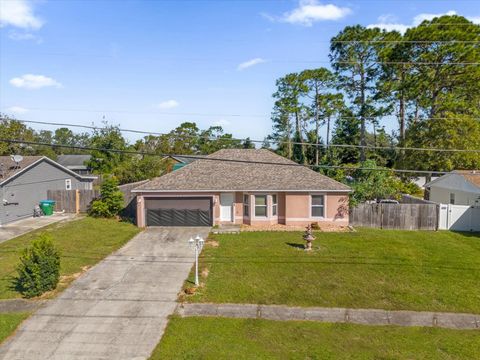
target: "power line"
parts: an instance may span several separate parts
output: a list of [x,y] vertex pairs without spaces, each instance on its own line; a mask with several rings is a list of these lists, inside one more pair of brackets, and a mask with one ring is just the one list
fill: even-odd
[[438,43],[443,44],[480,44],[480,40],[331,40],[330,43],[388,43],[397,43],[417,44],[415,43],[424,44]]
[[[465,61],[439,62],[417,61],[419,62],[409,61],[402,62],[396,61],[388,61],[372,60],[368,62],[383,65],[408,65],[431,66],[435,66],[442,65],[446,66],[450,65],[461,66],[476,66],[480,65],[480,62],[471,62]],[[201,58],[179,57],[153,57],[147,58],[143,57],[140,61],[142,62],[146,61],[178,61],[201,62],[211,62],[220,60],[234,63],[238,63],[238,59]],[[311,60],[279,59],[266,59],[266,61],[270,63],[313,64],[331,64],[332,62],[328,60]],[[44,53],[44,55],[72,56],[75,57],[82,56],[92,58],[103,58],[107,59],[112,58],[112,59],[116,58],[113,56],[90,54],[59,53]],[[353,65],[362,64],[358,61],[336,61],[337,64],[348,64]],[[138,61],[133,60],[134,63]]]
[[[388,146],[341,144],[320,144],[306,142],[284,141],[279,141],[271,140],[270,142],[277,144],[285,144],[309,146],[327,148],[348,148],[369,149],[397,151],[415,151],[438,152],[445,152],[450,153],[454,152],[467,153],[480,153],[480,149],[456,149],[434,148],[404,147]],[[74,124],[50,122],[27,120],[15,120],[15,121],[45,125],[62,126],[68,127],[85,128],[95,130],[104,130],[108,128],[94,126]],[[119,128],[118,130],[122,132],[127,132],[146,135],[165,136],[175,136],[175,134],[156,132],[151,132],[139,130]],[[223,140],[247,142],[247,140],[253,143],[263,144],[266,140],[259,140],[243,138],[227,138]],[[220,140],[216,137],[210,137],[198,135],[192,135],[182,134],[180,137],[194,138],[208,140]]]
[[[250,117],[267,118],[272,116],[268,114],[244,114],[210,113],[188,112],[174,112],[152,111],[136,111],[120,109],[115,110],[113,109],[91,109],[69,108],[50,108],[28,107],[29,110],[40,111],[65,112],[74,112],[97,113],[115,113],[138,114],[164,115],[171,116],[194,116],[217,117],[242,117],[246,118]],[[418,121],[437,120],[458,120],[461,118],[455,117],[419,117]],[[388,115],[384,116],[370,116],[362,117],[366,120],[378,120],[382,118],[393,117],[396,115]],[[342,116],[344,115],[335,117],[335,119],[358,120],[360,117],[352,116]],[[19,121],[28,122],[27,120],[11,119]],[[2,108],[8,111],[9,107],[5,106]],[[476,120],[480,120],[480,118],[473,118]],[[52,123],[53,126],[56,123]]]
[[[196,155],[191,155],[164,153],[156,153],[140,151],[124,150],[101,148],[85,146],[58,144],[11,139],[0,138],[0,142],[40,146],[48,146],[54,148],[67,148],[71,149],[82,150],[106,152],[110,152],[122,154],[149,156],[166,157],[180,157],[201,160],[240,163],[266,165],[302,167],[312,168],[335,169],[341,169],[353,171],[359,170],[372,171],[382,171],[412,174],[419,174],[442,175],[448,173],[447,171],[430,171],[422,170],[400,169],[378,168],[356,167],[352,168],[352,167],[337,165],[309,165],[299,164],[292,161],[284,163],[261,161],[255,161],[236,159],[230,159],[211,157],[207,157]],[[472,175],[480,175],[480,173],[472,173]]]

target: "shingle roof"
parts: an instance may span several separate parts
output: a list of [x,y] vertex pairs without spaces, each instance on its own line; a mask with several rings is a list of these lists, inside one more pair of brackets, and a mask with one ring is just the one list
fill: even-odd
[[71,169],[87,169],[85,162],[90,160],[91,159],[91,155],[59,155],[57,158],[57,163],[61,164],[61,165]]
[[[204,159],[200,159],[166,175],[153,179],[149,182],[134,189],[138,191],[150,190],[159,191],[197,191],[201,190],[234,191],[290,190],[295,191],[309,190],[314,191],[350,191],[349,187],[326,176],[320,174],[306,167],[298,166],[291,166],[297,164],[266,149],[222,149],[208,156]],[[213,159],[232,160],[234,161],[222,161]]]
[[23,160],[17,165],[11,158],[10,156],[0,156],[0,183],[7,179],[11,177],[25,168],[31,165],[42,158],[42,156],[23,156]]
[[478,187],[480,187],[480,170],[457,170],[453,172],[461,175],[468,181],[472,183]]

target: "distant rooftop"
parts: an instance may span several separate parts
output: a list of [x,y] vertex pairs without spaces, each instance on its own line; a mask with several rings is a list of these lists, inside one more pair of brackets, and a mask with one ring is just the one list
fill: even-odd
[[462,175],[467,181],[468,181],[472,183],[478,187],[480,187],[480,170],[456,170],[452,172],[455,173]]
[[84,164],[91,159],[91,155],[59,155],[57,158],[57,163],[72,170],[88,170],[88,167]]

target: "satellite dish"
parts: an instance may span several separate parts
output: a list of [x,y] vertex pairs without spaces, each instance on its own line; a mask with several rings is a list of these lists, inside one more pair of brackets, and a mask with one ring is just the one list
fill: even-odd
[[21,163],[19,162],[23,161],[23,156],[19,155],[12,155],[11,158],[16,164]]

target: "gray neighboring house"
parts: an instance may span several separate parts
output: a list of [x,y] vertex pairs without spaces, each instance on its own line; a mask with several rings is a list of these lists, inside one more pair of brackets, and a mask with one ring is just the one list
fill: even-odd
[[0,193],[2,197],[2,203],[0,206],[0,225],[8,223],[24,218],[31,217],[35,206],[42,200],[47,200],[47,190],[61,190],[92,189],[93,180],[97,178],[93,176],[82,176],[46,157],[40,156],[25,156],[22,161],[17,164],[12,160],[10,156],[0,156]]
[[91,169],[85,164],[91,160],[91,155],[58,155],[56,162],[80,175],[91,175]]
[[455,170],[436,179],[424,185],[429,191],[429,200],[435,202],[444,204],[476,206],[480,208],[480,170]]

